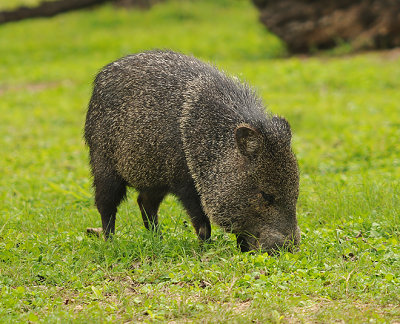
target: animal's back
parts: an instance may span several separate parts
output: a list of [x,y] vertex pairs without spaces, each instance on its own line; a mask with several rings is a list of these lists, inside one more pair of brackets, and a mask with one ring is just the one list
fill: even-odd
[[89,106],[85,128],[85,138],[90,148],[92,159],[106,159],[103,164],[110,163],[124,180],[131,185],[139,189],[164,186],[169,187],[186,175],[187,168],[183,150],[179,122],[186,89],[188,84],[201,74],[218,72],[216,69],[194,58],[167,51],[151,51],[124,57],[104,67],[96,77],[93,94]]

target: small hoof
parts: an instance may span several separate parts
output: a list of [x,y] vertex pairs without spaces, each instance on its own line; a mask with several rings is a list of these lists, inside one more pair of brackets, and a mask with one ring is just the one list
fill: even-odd
[[102,228],[87,228],[86,230],[86,234],[90,236],[103,237],[103,232]]
[[197,234],[199,239],[204,242],[206,242],[210,240],[211,234],[211,229],[210,227],[206,225],[199,226]]

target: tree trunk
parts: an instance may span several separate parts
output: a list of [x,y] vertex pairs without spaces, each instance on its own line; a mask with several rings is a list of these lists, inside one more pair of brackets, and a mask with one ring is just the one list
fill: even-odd
[[340,42],[349,42],[356,49],[374,48],[378,49],[389,48],[400,46],[400,0],[339,0],[335,1],[327,0],[253,0],[254,4],[260,9],[260,21],[272,32],[285,41],[291,53],[305,53],[317,49],[326,49],[334,47]]

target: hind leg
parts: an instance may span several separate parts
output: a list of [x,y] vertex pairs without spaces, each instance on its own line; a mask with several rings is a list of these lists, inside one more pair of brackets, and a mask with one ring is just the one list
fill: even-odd
[[103,174],[94,174],[95,202],[96,206],[101,216],[103,232],[106,239],[108,239],[115,231],[115,224],[117,209],[121,201],[125,198],[126,192],[126,182],[114,172],[104,172]]
[[152,190],[140,191],[137,200],[142,216],[145,227],[149,230],[158,230],[158,216],[157,214],[159,206],[165,196],[167,192],[165,189],[154,189]]

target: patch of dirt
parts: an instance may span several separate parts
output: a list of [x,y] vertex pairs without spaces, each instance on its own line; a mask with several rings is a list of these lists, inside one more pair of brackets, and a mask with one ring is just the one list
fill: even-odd
[[[347,314],[349,319],[351,318],[357,321],[356,318],[365,320],[368,318],[368,314],[372,315],[373,313],[378,314],[386,318],[389,313],[394,311],[400,313],[400,306],[389,304],[384,306],[368,303],[363,303],[355,301],[334,301],[322,298],[315,298],[313,301],[310,296],[310,305],[298,306],[291,309],[290,314],[285,315],[284,320],[285,323],[321,323],[321,321],[332,321],[332,318],[328,318],[322,314],[330,312],[331,314],[334,309],[334,314]],[[335,319],[334,323],[346,323],[346,321],[341,319]],[[400,318],[390,321],[390,323],[400,324]]]
[[389,50],[386,50],[373,52],[371,53],[376,53],[384,59],[390,61],[400,60],[400,47]]
[[61,85],[69,84],[70,82],[71,81],[66,81],[62,82],[58,81],[54,81],[50,82],[45,82],[29,83],[13,85],[8,85],[6,84],[0,85],[0,95],[2,95],[7,92],[21,92],[19,91],[26,92],[35,93],[43,91],[48,89],[55,88]]
[[96,237],[101,238],[103,237],[103,232],[102,228],[88,228],[87,227],[86,232],[87,235]]
[[250,300],[239,303],[236,303],[232,305],[232,309],[235,314],[240,315],[246,312],[251,305],[251,300]]

